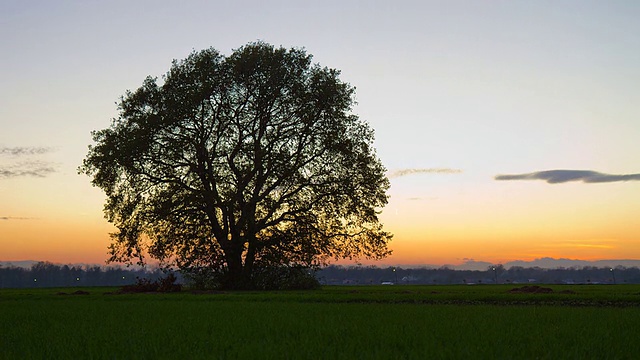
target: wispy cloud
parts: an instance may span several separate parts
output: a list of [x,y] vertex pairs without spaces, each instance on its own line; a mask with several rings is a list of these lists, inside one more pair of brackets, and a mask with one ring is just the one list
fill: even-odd
[[47,147],[8,147],[0,146],[0,155],[22,156],[27,155],[40,155],[48,153],[52,151],[52,149]]
[[5,179],[19,177],[44,177],[56,171],[55,168],[50,162],[39,160],[39,157],[53,151],[53,149],[48,147],[12,147],[0,146],[0,159],[4,158],[7,159],[0,163],[0,180]]
[[499,175],[495,176],[495,180],[543,180],[550,184],[565,183],[575,181],[580,181],[586,183],[602,183],[628,181],[640,181],[640,174],[623,174],[621,175],[607,174],[589,170],[549,170],[547,171],[543,171],[523,174],[503,175]]
[[462,170],[457,169],[445,168],[409,168],[407,169],[402,169],[388,172],[387,175],[390,178],[396,178],[401,177],[418,174],[453,174],[462,173]]
[[617,248],[617,243],[620,242],[616,239],[581,239],[579,240],[565,240],[552,245],[550,245],[555,247],[574,248],[583,248],[606,249],[613,249]]
[[0,165],[0,179],[6,179],[10,178],[27,176],[32,177],[45,177],[50,174],[55,172],[55,168],[51,165],[47,163],[37,162],[27,162],[8,166]]
[[32,220],[35,218],[21,217],[4,216],[0,216],[0,221],[3,220],[7,221],[12,220]]

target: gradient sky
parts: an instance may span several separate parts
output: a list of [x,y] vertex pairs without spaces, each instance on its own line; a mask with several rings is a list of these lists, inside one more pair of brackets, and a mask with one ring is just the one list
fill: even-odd
[[192,51],[212,46],[226,54],[255,39],[287,47],[305,47],[321,65],[342,70],[342,79],[357,87],[356,113],[376,130],[376,148],[391,177],[390,202],[381,215],[385,228],[395,234],[392,244],[395,254],[380,264],[458,264],[471,259],[494,262],[545,257],[581,259],[640,259],[640,141],[640,2],[636,1],[235,1],[39,1],[3,0],[0,7],[0,260],[46,260],[65,263],[105,263],[110,226],[102,216],[103,193],[76,171],[91,144],[90,131],[105,128],[117,114],[116,103],[126,89],[137,89],[147,75],[163,76],[173,59],[183,59]]

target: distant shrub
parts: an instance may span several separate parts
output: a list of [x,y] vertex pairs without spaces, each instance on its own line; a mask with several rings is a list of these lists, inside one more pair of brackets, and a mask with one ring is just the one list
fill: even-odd
[[552,293],[553,289],[536,285],[532,285],[534,286],[525,286],[509,290],[510,293]]
[[192,267],[180,270],[186,282],[186,284],[190,289],[199,291],[214,290],[218,290],[222,288],[222,279],[224,275],[222,271],[206,267]]
[[125,293],[137,293],[160,292],[162,293],[177,292],[181,291],[182,285],[175,283],[177,279],[175,275],[171,273],[166,276],[155,281],[151,281],[150,279],[146,278],[138,278],[135,284],[130,285],[126,285],[122,287],[120,292]]
[[246,290],[297,290],[318,289],[321,285],[315,276],[315,272],[310,268],[302,266],[271,265],[267,266],[256,267],[253,272],[253,276],[246,282],[239,284],[232,281],[224,270],[204,268],[192,268],[181,271],[187,281],[187,285],[190,289],[199,291],[239,289]]
[[314,271],[308,267],[298,266],[270,266],[256,269],[254,273],[253,282],[253,286],[258,290],[306,290],[317,289],[321,286],[315,275]]

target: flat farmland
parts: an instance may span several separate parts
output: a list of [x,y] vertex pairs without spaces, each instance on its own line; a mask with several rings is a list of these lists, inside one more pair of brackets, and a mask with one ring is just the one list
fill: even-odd
[[0,289],[0,359],[177,359],[448,359],[471,358],[512,359],[632,359],[640,356],[640,285],[604,285],[524,287],[520,285],[386,286],[328,287],[314,291],[266,292],[231,292],[152,294],[114,294],[115,288]]

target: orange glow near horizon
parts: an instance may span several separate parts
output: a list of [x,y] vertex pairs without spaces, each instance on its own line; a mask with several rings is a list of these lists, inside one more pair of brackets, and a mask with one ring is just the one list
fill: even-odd
[[[460,229],[442,228],[429,229],[388,227],[395,235],[390,245],[394,255],[379,261],[359,260],[362,264],[383,266],[392,265],[458,265],[470,260],[500,263],[516,260],[529,261],[544,257],[589,260],[616,259],[640,259],[640,247],[637,242],[637,234],[624,235],[622,230],[618,232],[616,237],[589,236],[591,232],[578,233],[558,232],[538,232],[513,236],[512,231],[501,232],[497,231],[480,233],[477,228],[461,226]],[[2,244],[2,261],[38,260],[59,263],[84,263],[104,265],[107,258],[107,247],[109,243],[109,232],[113,231],[113,227],[105,221],[89,226],[78,222],[74,223],[51,222],[34,220],[4,221],[0,229],[0,239],[12,238],[14,241]],[[338,264],[351,264],[357,262],[342,260]]]
[[[394,235],[390,245],[394,255],[379,261],[361,259],[358,263],[382,266],[403,265],[458,265],[470,260],[498,263],[520,260],[529,261],[543,257],[589,260],[618,259],[640,259],[640,227],[635,216],[640,210],[640,195],[629,193],[626,187],[615,183],[604,186],[592,185],[504,184],[491,183],[474,189],[479,192],[472,198],[449,191],[442,191],[441,198],[407,199],[411,194],[392,193],[389,204],[379,217],[385,229]],[[99,191],[86,185],[77,192],[79,206],[56,208],[47,206],[31,207],[29,198],[13,202],[25,208],[9,211],[22,214],[26,217],[0,221],[0,261],[38,260],[59,263],[81,263],[104,264],[108,257],[109,233],[115,230],[102,216],[100,208],[105,196]],[[63,196],[57,194],[54,203],[63,202]],[[338,264],[355,264],[355,261],[341,260]]]
[[458,265],[471,260],[495,263],[504,263],[515,260],[530,261],[541,258],[554,258],[577,259],[590,261],[608,259],[638,259],[640,251],[630,252],[628,247],[637,246],[631,242],[626,242],[610,239],[576,240],[561,241],[547,240],[542,239],[534,242],[524,241],[519,242],[476,239],[472,240],[448,240],[437,241],[408,241],[394,242],[391,247],[394,251],[393,257],[376,262],[362,262],[373,264],[377,263],[390,265],[403,264],[418,265],[422,264],[441,265]]
[[83,263],[104,265],[107,258],[107,247],[109,243],[109,232],[113,231],[112,225],[105,222],[101,224],[84,224],[80,222],[56,222],[35,219],[31,220],[19,220],[5,221],[0,228],[0,239],[9,238],[14,240],[8,243],[0,243],[1,247],[2,261],[17,261],[26,260],[47,261],[55,263]]

